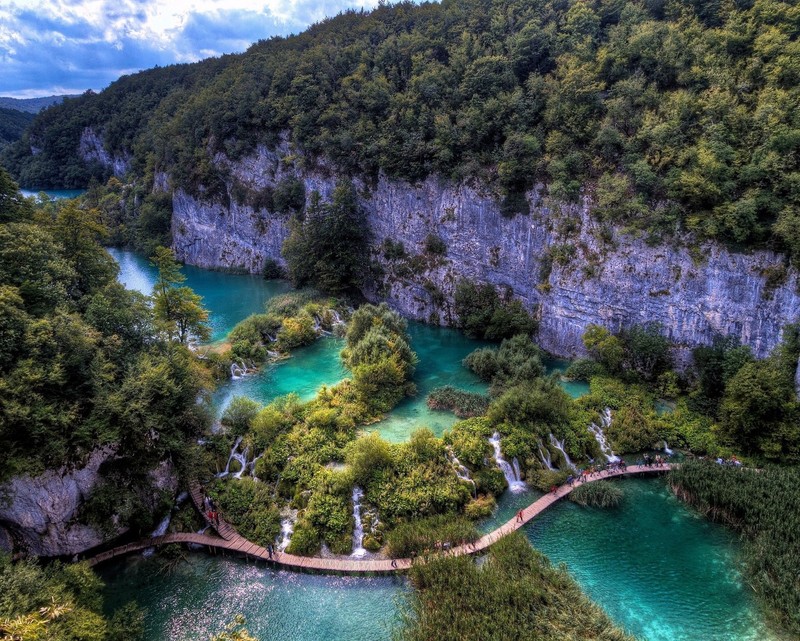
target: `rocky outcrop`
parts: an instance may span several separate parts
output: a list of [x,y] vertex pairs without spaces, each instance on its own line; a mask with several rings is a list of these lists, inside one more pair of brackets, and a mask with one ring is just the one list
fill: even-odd
[[82,160],[87,163],[98,163],[111,170],[113,174],[119,178],[123,177],[130,169],[131,158],[129,155],[123,156],[112,156],[105,148],[104,142],[101,136],[90,127],[86,127],[83,131],[79,143],[79,154]]
[[40,556],[57,556],[74,554],[101,544],[106,539],[100,531],[77,521],[79,509],[94,488],[99,478],[99,468],[113,453],[107,449],[94,451],[84,467],[72,470],[62,469],[48,471],[37,477],[22,476],[14,478],[0,487],[0,525],[23,551]]
[[[102,544],[125,531],[123,527],[111,527],[101,531],[79,520],[81,508],[100,480],[100,467],[115,454],[110,447],[93,451],[84,467],[50,470],[39,476],[17,476],[0,486],[0,549],[14,550],[37,556],[52,557],[77,554]],[[149,475],[154,491],[152,501],[154,507],[157,500],[156,494],[159,489],[175,493],[177,489],[177,477],[171,464],[164,462]]]
[[[681,244],[650,246],[644,240],[601,225],[590,216],[591,201],[588,195],[579,205],[550,202],[540,184],[528,193],[531,215],[503,218],[497,199],[477,185],[452,183],[432,177],[416,185],[380,177],[374,184],[355,179],[373,236],[373,258],[382,264],[384,276],[366,289],[368,298],[384,300],[411,318],[446,324],[454,320],[452,301],[456,283],[462,277],[495,285],[519,298],[539,319],[539,343],[547,350],[562,356],[573,356],[582,352],[581,336],[589,323],[600,323],[612,329],[658,320],[673,343],[688,348],[710,342],[716,332],[734,336],[763,357],[778,343],[783,325],[800,319],[799,274],[783,267],[784,257],[764,251],[738,255],[709,242],[691,251]],[[173,236],[177,258],[197,266],[260,272],[267,257],[280,261],[280,248],[289,230],[285,216],[239,204],[232,197],[230,206],[210,203],[177,190],[174,195]],[[307,190],[330,196],[337,178],[329,166],[296,171],[282,161],[289,149],[262,149],[241,161],[233,162],[218,156],[216,160],[233,182],[257,192],[274,186],[291,173],[304,181]],[[437,234],[448,248],[444,257],[423,256],[427,236]],[[380,247],[386,239],[402,243],[408,258],[387,260]],[[782,271],[787,274],[781,283],[768,285],[768,275]]]

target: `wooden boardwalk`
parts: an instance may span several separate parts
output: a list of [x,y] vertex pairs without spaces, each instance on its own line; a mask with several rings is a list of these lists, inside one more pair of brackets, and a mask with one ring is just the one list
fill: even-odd
[[[390,559],[366,559],[305,557],[274,551],[270,558],[268,550],[245,539],[232,527],[221,519],[218,525],[206,520],[202,491],[198,485],[193,485],[190,492],[193,502],[211,527],[215,529],[219,536],[190,533],[176,533],[142,540],[102,552],[88,559],[89,566],[93,566],[116,557],[158,546],[170,544],[195,544],[214,550],[228,551],[290,569],[324,573],[361,575],[378,574],[388,574],[406,571],[411,567],[412,559],[396,559],[394,565]],[[480,553],[497,541],[520,528],[572,491],[576,486],[562,485],[556,491],[544,495],[522,510],[521,519],[516,516],[490,533],[483,536],[474,543],[455,547],[446,553],[452,555],[466,555]],[[665,473],[673,466],[667,464],[660,466],[628,466],[625,471],[598,474],[584,482],[590,482],[627,475]]]

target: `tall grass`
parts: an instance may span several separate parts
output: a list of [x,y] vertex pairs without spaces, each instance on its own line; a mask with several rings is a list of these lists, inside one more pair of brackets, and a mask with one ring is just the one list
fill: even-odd
[[615,627],[603,610],[588,599],[563,568],[554,568],[544,556],[533,549],[525,538],[517,533],[500,540],[490,550],[485,563],[479,564],[471,557],[441,557],[424,564],[414,564],[409,575],[416,590],[402,628],[395,637],[397,641],[632,641],[632,637]]
[[482,394],[460,390],[451,386],[444,386],[432,390],[427,399],[427,404],[430,409],[451,411],[459,418],[465,419],[486,414],[489,404],[489,397]]
[[440,548],[445,544],[451,548],[461,544],[475,541],[480,537],[474,524],[465,517],[451,514],[443,514],[403,523],[388,533],[386,541],[388,555],[393,558],[408,558],[414,555],[421,556]]
[[585,483],[572,490],[568,496],[570,500],[580,505],[603,508],[609,508],[618,507],[624,498],[624,491],[616,484],[608,480],[589,483]]
[[800,468],[771,468],[755,470],[728,467],[705,461],[690,461],[670,473],[670,484],[677,495],[688,502],[710,518],[730,526],[742,535],[746,579],[755,591],[771,617],[778,625],[794,635],[800,636]]

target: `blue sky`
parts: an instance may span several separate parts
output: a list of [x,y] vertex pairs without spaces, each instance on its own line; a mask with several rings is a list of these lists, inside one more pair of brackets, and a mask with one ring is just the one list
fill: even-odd
[[194,61],[223,53],[240,52],[259,39],[299,32],[311,24],[348,8],[373,8],[378,0],[214,0],[0,0],[0,95],[24,98],[102,89],[119,76],[155,66]]

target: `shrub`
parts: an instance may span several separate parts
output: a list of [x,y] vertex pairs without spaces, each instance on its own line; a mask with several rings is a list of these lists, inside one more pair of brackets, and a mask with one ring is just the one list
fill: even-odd
[[435,234],[429,233],[424,240],[424,250],[426,254],[437,256],[445,256],[447,252],[447,247],[442,238]]
[[495,394],[508,387],[527,381],[531,381],[544,375],[546,370],[542,362],[543,353],[530,339],[527,335],[520,334],[508,339],[503,340],[499,348],[488,347],[476,349],[464,359],[463,364],[475,373],[483,380],[492,383],[492,390]]
[[266,258],[262,272],[262,274],[265,280],[269,280],[282,279],[286,277],[286,273],[283,267],[273,258]]
[[492,284],[476,284],[466,279],[462,279],[457,284],[454,297],[454,310],[458,318],[458,325],[469,337],[490,340],[499,340],[519,334],[532,334],[535,330],[536,324],[520,302],[512,298],[509,291],[502,300]]
[[474,499],[467,504],[464,509],[464,514],[468,519],[477,520],[490,517],[492,514],[496,506],[495,498],[491,495],[483,495]]

